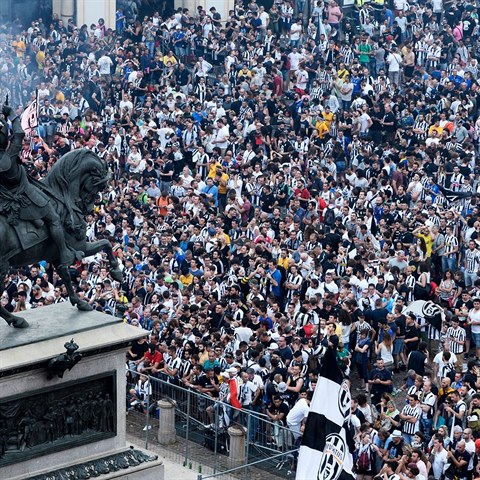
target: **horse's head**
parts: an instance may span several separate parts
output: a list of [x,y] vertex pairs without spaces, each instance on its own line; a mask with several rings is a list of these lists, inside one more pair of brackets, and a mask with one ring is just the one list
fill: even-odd
[[87,149],[78,149],[63,155],[53,167],[45,181],[54,193],[60,194],[64,200],[70,199],[71,204],[80,209],[84,214],[89,213],[93,210],[94,203],[99,193],[106,188],[109,179],[108,170],[105,162],[101,159],[93,152]]

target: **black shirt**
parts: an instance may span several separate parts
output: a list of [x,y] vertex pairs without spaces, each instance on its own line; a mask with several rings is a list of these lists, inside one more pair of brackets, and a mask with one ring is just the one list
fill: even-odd
[[148,350],[148,342],[139,343],[139,342],[140,341],[136,340],[134,342],[133,340],[130,351],[136,356],[129,356],[131,360],[140,360],[145,354]]
[[412,351],[416,349],[418,347],[419,341],[419,333],[417,329],[414,325],[410,326],[406,326],[405,333],[405,339],[411,339],[417,337],[417,340],[414,342],[408,342],[406,345],[408,351]]
[[412,369],[419,375],[423,376],[425,372],[425,362],[426,356],[422,351],[415,350],[410,353],[408,361],[408,369]]

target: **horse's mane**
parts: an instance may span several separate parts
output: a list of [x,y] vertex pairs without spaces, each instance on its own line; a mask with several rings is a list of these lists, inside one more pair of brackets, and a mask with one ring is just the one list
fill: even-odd
[[75,189],[71,186],[82,181],[82,174],[87,172],[92,175],[98,174],[105,179],[107,172],[105,163],[99,158],[97,154],[88,149],[83,148],[71,151],[63,155],[54,165],[45,179],[41,182],[50,193],[62,201],[66,208],[70,219],[67,219],[67,226],[72,226],[73,220],[73,211],[76,207],[77,202],[79,198],[74,198]]
[[72,181],[79,180],[79,175],[85,168],[85,164],[87,157],[98,165],[91,165],[91,173],[96,167],[100,170],[105,170],[105,166],[101,159],[96,154],[90,150],[84,148],[71,151],[62,156],[54,165],[43,183],[50,188],[57,192],[61,192],[62,198],[66,195],[71,196],[71,189]]

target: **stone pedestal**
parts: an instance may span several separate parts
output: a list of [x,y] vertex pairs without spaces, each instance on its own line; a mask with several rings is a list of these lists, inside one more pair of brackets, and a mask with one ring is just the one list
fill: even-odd
[[158,401],[159,415],[159,423],[158,440],[161,445],[167,445],[175,443],[176,439],[175,420],[175,409],[174,404],[167,400],[162,399]]
[[89,28],[92,23],[97,25],[99,18],[104,18],[106,26],[115,29],[116,0],[52,0],[52,8],[53,12],[58,14],[60,18],[64,20],[66,25],[69,17],[70,19],[76,11],[76,23],[79,27],[84,24],[87,24]]
[[245,450],[246,434],[245,429],[236,426],[228,427],[228,431],[230,438],[230,448],[228,460],[228,464],[229,468],[235,468],[239,466],[244,464],[246,459]]
[[[125,353],[131,341],[147,333],[124,323],[120,319],[97,312],[80,312],[69,304],[63,303],[21,313],[31,325],[28,329],[18,330],[0,322],[0,447],[7,450],[0,457],[0,478],[12,480],[44,478],[43,475],[73,466],[77,468],[96,468],[110,471],[104,478],[130,478],[130,468],[114,472],[113,462],[123,463],[128,462],[137,470],[163,467],[159,461],[137,461],[126,456],[125,398],[126,394]],[[77,352],[83,357],[75,364],[69,364],[64,345],[72,340],[79,346]],[[57,358],[55,371],[48,367],[52,358]],[[56,376],[64,370],[63,379]],[[157,472],[155,479],[164,477]],[[49,373],[55,377],[48,381]],[[144,474],[142,478],[154,478]]]
[[210,8],[215,7],[217,11],[221,16],[222,27],[224,27],[227,19],[229,11],[234,9],[234,0],[175,0],[174,4],[176,8],[180,7],[189,9],[190,15],[195,15],[197,11],[197,6],[202,6],[206,10],[207,14],[210,14]]

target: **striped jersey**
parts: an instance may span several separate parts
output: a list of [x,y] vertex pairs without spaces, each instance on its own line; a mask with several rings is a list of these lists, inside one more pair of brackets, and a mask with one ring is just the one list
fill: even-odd
[[413,423],[409,421],[404,421],[402,425],[402,432],[408,435],[414,435],[417,430],[418,432],[420,428],[419,424],[419,420],[422,414],[422,408],[418,405],[413,406],[413,407],[408,404],[403,409],[401,414],[417,418],[417,421]]
[[466,333],[464,329],[460,327],[456,328],[450,326],[447,330],[446,336],[449,342],[450,350],[453,353],[458,354],[463,353],[463,343],[457,343],[460,342],[464,342],[466,338]]
[[473,250],[467,249],[465,253],[465,271],[470,274],[477,273],[479,269],[480,265],[480,251],[476,249]]
[[449,255],[447,256],[453,255],[456,253],[452,253],[458,246],[458,241],[454,234],[450,235],[445,235],[444,254]]

